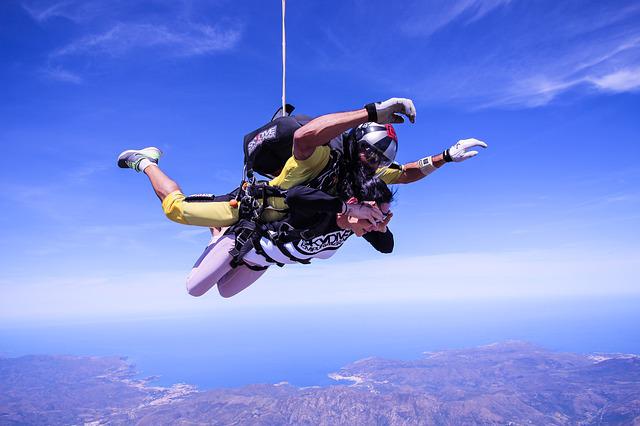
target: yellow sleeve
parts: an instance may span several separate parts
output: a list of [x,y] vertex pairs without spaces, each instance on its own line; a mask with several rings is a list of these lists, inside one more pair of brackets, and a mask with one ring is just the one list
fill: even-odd
[[165,214],[170,220],[183,224],[211,227],[220,227],[229,226],[237,222],[239,217],[238,208],[231,207],[228,201],[214,202],[185,202],[185,195],[179,191],[174,191],[168,195],[162,202],[162,207]]
[[306,182],[318,176],[328,163],[330,158],[330,147],[325,145],[316,148],[311,156],[304,160],[296,160],[292,155],[287,161],[281,173],[268,183],[272,186],[278,186],[284,189],[288,189]]
[[383,181],[387,184],[395,184],[401,175],[402,175],[403,171],[402,167],[397,168],[395,167],[389,167],[382,169],[378,169],[376,175]]

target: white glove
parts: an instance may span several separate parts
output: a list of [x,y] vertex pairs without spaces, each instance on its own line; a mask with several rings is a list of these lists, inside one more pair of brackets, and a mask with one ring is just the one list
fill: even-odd
[[370,204],[364,203],[350,204],[346,203],[342,213],[347,215],[347,216],[366,220],[373,224],[377,224],[385,218],[384,214],[380,211],[378,207],[373,206]]
[[479,151],[468,151],[469,148],[478,147],[486,148],[489,146],[484,142],[474,138],[469,139],[460,140],[454,145],[448,149],[443,152],[443,157],[446,162],[461,162],[473,157],[477,155]]
[[404,98],[391,98],[385,101],[367,104],[365,107],[368,113],[368,121],[381,124],[394,123],[403,123],[404,119],[400,114],[407,116],[411,123],[415,123],[416,111],[412,100]]

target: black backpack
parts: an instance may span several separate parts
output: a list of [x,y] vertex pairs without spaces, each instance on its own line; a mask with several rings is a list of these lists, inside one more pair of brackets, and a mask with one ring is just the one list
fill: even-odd
[[270,122],[244,136],[244,144],[245,170],[249,176],[252,171],[271,178],[276,177],[292,154],[294,132],[313,118],[305,115],[290,116],[295,107],[286,104],[286,115],[282,115],[282,107],[277,111]]

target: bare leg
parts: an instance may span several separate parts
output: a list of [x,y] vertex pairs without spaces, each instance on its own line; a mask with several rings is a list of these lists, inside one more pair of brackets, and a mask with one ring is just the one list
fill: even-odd
[[145,168],[144,172],[148,177],[158,198],[163,201],[166,196],[171,193],[180,190],[180,188],[177,183],[167,176],[157,165],[153,164]]
[[220,227],[229,226],[237,222],[239,218],[238,204],[228,202],[235,197],[235,191],[216,200],[216,197],[207,197],[203,200],[191,198],[184,195],[177,183],[170,178],[157,166],[157,162],[161,155],[161,151],[153,146],[139,150],[125,150],[118,157],[117,165],[121,168],[128,168],[146,174],[157,196],[162,204],[162,209],[166,217],[175,222],[188,225],[211,227]]

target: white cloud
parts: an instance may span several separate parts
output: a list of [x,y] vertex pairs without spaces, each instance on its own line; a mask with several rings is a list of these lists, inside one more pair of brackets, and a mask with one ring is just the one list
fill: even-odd
[[53,80],[67,83],[76,84],[82,84],[84,81],[82,77],[77,74],[59,67],[54,68],[47,68],[42,71],[42,75],[47,78]]
[[[627,5],[580,6],[567,3],[545,8],[539,6],[526,9],[519,3],[513,3],[513,8],[505,8],[503,19],[493,19],[490,27],[480,23],[470,25],[505,3],[497,1],[481,4],[470,0],[452,3],[447,7],[430,2],[428,8],[416,6],[411,9],[406,33],[416,39],[413,43],[420,43],[416,50],[422,57],[413,61],[423,61],[425,57],[431,59],[427,66],[415,70],[415,83],[409,90],[416,98],[431,102],[449,102],[465,104],[475,107],[535,107],[548,104],[564,93],[586,94],[635,91],[639,88],[640,52],[640,27],[636,24],[640,13],[640,5],[627,2]],[[430,35],[448,25],[455,30],[443,46],[441,40],[433,44]],[[394,81],[393,86],[407,92],[406,81],[399,85]],[[405,69],[410,61],[401,64]]]
[[42,0],[29,0],[21,2],[23,9],[37,22],[43,25],[54,19],[59,18],[67,20],[77,24],[84,24],[90,21],[103,18],[126,10],[127,2],[122,0],[62,0],[58,1]]
[[498,94],[494,99],[481,105],[481,107],[504,106],[517,106],[536,107],[545,105],[551,102],[558,96],[567,91],[581,87],[588,87],[600,92],[620,93],[637,91],[640,87],[640,67],[630,67],[608,73],[599,74],[594,70],[588,69],[587,74],[579,77],[573,76],[569,77],[537,75],[532,77],[524,78],[507,88],[504,93]]
[[565,52],[563,57],[549,64],[542,63],[533,70],[523,69],[517,71],[502,91],[494,92],[495,97],[484,106],[505,105],[519,105],[533,107],[547,104],[564,92],[581,88],[590,89],[601,92],[625,92],[637,90],[640,86],[640,38],[634,33],[612,41],[599,41],[590,43],[588,47],[584,47],[571,52]]
[[403,31],[410,36],[429,36],[457,20],[464,24],[476,21],[480,19],[496,8],[508,4],[511,0],[457,0],[449,1],[432,1],[427,3],[428,8],[417,11],[415,10],[422,7],[422,3],[408,5],[412,10],[412,16],[408,18],[403,27]]
[[99,55],[120,56],[139,49],[152,48],[165,49],[170,54],[178,56],[187,56],[200,55],[227,50],[235,47],[240,38],[240,30],[236,28],[225,29],[203,24],[190,24],[179,29],[161,25],[126,23],[118,23],[108,31],[83,37],[53,52],[51,57],[59,57],[75,55]]
[[44,22],[54,17],[69,17],[68,8],[74,3],[71,1],[63,1],[50,4],[31,4],[23,3],[22,6],[24,10],[28,12],[31,17],[38,22]]
[[[215,2],[204,2],[195,9],[192,1],[165,2],[152,0],[148,7],[148,15],[141,19],[136,17],[140,14],[133,3],[122,0],[64,0],[55,2],[35,0],[23,2],[22,8],[45,29],[51,28],[49,21],[57,17],[74,22],[73,34],[80,34],[73,39],[49,52],[47,63],[40,72],[49,79],[66,83],[79,84],[84,82],[87,71],[99,72],[101,63],[95,59],[118,58],[147,51],[152,52],[155,58],[172,57],[187,57],[219,53],[235,48],[242,36],[242,25],[217,13]],[[216,16],[217,22],[206,21],[208,16]],[[196,14],[204,9],[207,13]]]
[[181,271],[147,271],[139,274],[119,275],[115,272],[108,275],[87,275],[83,270],[74,275],[64,276],[45,276],[34,279],[21,279],[2,289],[3,298],[0,302],[0,320],[38,320],[52,318],[68,318],[123,317],[127,315],[141,315],[179,311],[193,311],[199,308],[189,303],[194,299],[185,292],[185,274]]
[[565,81],[542,75],[535,76],[519,79],[510,86],[507,86],[504,93],[497,93],[495,98],[480,106],[485,107],[505,105],[518,106],[535,107],[545,105],[552,101],[559,94],[583,82],[583,80],[571,80]]
[[182,312],[187,313],[232,309],[242,306],[291,305],[295,306],[376,303],[392,303],[397,304],[432,301],[462,300],[473,301],[527,298],[553,299],[558,297],[639,295],[640,291],[635,280],[640,271],[637,261],[640,253],[628,251],[615,252],[605,249],[584,249],[556,249],[503,252],[452,253],[439,255],[406,257],[377,255],[375,259],[345,263],[332,261],[316,262],[310,266],[290,266],[272,269],[254,285],[230,299],[222,299],[214,288],[200,299],[188,296],[185,289],[186,270],[151,270],[135,273],[115,271],[103,276],[72,275],[65,277],[24,278],[3,286],[0,304],[0,320],[57,317],[121,317],[139,315],[159,315]]
[[588,80],[601,90],[615,92],[621,92],[634,91],[640,89],[640,67],[624,69],[599,77],[592,77]]
[[[634,278],[640,271],[640,267],[635,260],[640,253],[614,253],[603,250],[565,249],[549,249],[514,252],[492,252],[458,253],[414,257],[388,256],[366,261],[339,264],[317,263],[309,268],[302,267],[286,272],[286,277],[280,277],[286,295],[293,294],[297,303],[332,303],[339,301],[350,303],[372,302],[379,303],[387,301],[406,302],[424,300],[485,300],[511,298],[640,294]],[[267,294],[260,294],[260,300],[268,299]],[[305,288],[303,296],[300,288],[302,284]]]

